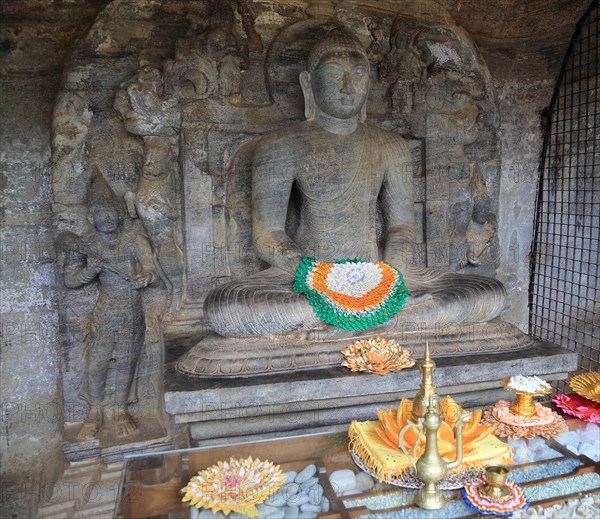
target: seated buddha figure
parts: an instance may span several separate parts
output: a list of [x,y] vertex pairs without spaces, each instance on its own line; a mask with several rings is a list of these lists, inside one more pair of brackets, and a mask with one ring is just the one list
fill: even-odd
[[[413,178],[409,145],[398,134],[366,125],[366,103],[369,87],[369,61],[359,41],[343,29],[334,29],[312,48],[300,80],[305,99],[306,120],[261,137],[255,145],[252,158],[252,241],[259,257],[270,266],[261,272],[220,286],[210,292],[204,304],[205,318],[215,331],[223,337],[253,337],[294,336],[311,341],[325,341],[355,336],[358,332],[323,324],[304,295],[292,291],[296,271],[302,258],[309,257],[322,262],[332,262],[349,258],[369,262],[384,261],[401,271],[410,295],[405,305],[391,320],[367,332],[373,334],[398,329],[406,322],[417,322],[433,328],[468,323],[482,323],[497,317],[505,303],[505,291],[501,283],[489,278],[415,267],[411,265],[415,233]],[[286,226],[292,190],[300,197],[297,229],[291,234]],[[382,248],[376,235],[378,211],[383,215],[385,230]]]

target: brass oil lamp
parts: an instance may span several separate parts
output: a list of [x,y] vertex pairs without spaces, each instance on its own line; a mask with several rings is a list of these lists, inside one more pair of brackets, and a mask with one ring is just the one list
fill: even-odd
[[[436,367],[435,363],[431,360],[429,347],[427,342],[424,360],[420,362],[419,368],[422,374],[422,383],[413,403],[413,413],[407,424],[399,433],[398,444],[401,449],[415,468],[417,477],[425,483],[424,487],[420,489],[415,498],[415,504],[423,509],[434,510],[441,508],[445,505],[445,499],[440,490],[436,487],[436,483],[443,479],[449,469],[456,467],[462,462],[463,454],[462,429],[464,424],[470,420],[472,413],[466,412],[461,414],[456,423],[456,460],[447,463],[440,454],[438,449],[437,434],[442,422],[442,416],[440,410],[440,400],[433,382],[433,372]],[[415,427],[418,431],[418,437],[411,455],[404,445],[404,436],[410,427]],[[425,433],[425,449],[420,458],[416,460],[416,452],[419,445],[419,438]]]

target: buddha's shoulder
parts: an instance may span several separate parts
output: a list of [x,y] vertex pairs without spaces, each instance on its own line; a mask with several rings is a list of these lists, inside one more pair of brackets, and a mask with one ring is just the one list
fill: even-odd
[[368,137],[369,141],[379,146],[385,151],[402,152],[406,152],[410,153],[410,149],[405,139],[399,134],[395,132],[377,127],[369,124],[365,124],[364,129],[365,133]]
[[303,121],[265,134],[258,139],[255,143],[254,150],[255,156],[267,155],[268,156],[275,155],[284,151],[287,153],[295,153],[293,152],[303,153],[310,144],[316,137],[313,131],[314,127],[307,122]]

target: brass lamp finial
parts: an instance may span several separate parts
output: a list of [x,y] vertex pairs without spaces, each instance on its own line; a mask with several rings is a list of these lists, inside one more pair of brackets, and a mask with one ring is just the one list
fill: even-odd
[[420,384],[420,388],[413,401],[412,416],[412,421],[417,422],[419,418],[423,418],[430,401],[435,395],[437,398],[436,388],[433,382],[433,374],[436,368],[436,364],[431,358],[429,345],[426,341],[425,354],[424,358],[419,364],[419,370],[422,375],[422,383]]

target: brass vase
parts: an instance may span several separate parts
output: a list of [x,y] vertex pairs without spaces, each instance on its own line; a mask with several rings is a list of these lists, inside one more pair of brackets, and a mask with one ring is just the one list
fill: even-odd
[[503,466],[488,466],[485,470],[485,475],[486,483],[483,487],[482,492],[486,497],[497,500],[501,500],[510,494],[511,492],[508,486],[506,485],[508,477],[509,469]]

